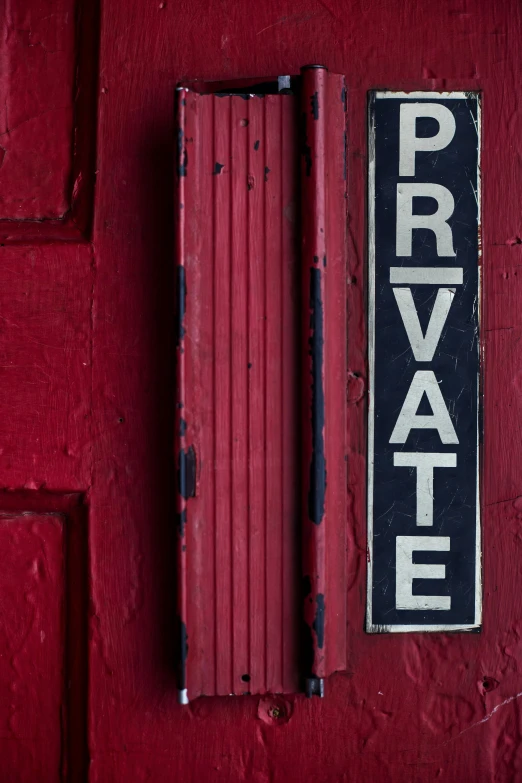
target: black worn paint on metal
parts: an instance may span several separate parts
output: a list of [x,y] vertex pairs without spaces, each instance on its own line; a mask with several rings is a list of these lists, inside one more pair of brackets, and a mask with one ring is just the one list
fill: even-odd
[[196,480],[196,453],[194,448],[191,444],[186,450],[182,449],[179,453],[178,482],[178,486],[180,494],[185,500],[195,496]]
[[322,698],[324,697],[324,678],[311,677],[306,679],[305,691],[307,698],[311,698],[315,696]]
[[314,120],[319,120],[319,102],[318,93],[316,90],[311,97],[311,112]]
[[178,160],[178,175],[181,177],[187,176],[188,156],[186,146],[184,146],[184,133],[181,127],[178,130],[177,140]]
[[218,162],[215,162],[213,174],[215,175],[219,175],[224,167],[225,164],[222,164]]
[[259,150],[260,142],[259,140],[256,140],[254,144],[254,150],[257,151]]
[[177,316],[176,337],[178,346],[180,346],[185,335],[184,320],[186,309],[186,299],[187,293],[185,268],[181,265],[177,265]]
[[180,420],[179,433],[180,437],[184,437],[186,433],[187,427],[186,421],[182,418],[180,418]]
[[186,508],[177,514],[177,524],[179,536],[183,538],[185,534],[185,528],[187,521],[187,512]]
[[316,268],[310,268],[310,336],[309,340],[311,363],[312,387],[311,417],[312,423],[312,457],[310,469],[309,508],[309,518],[315,524],[321,524],[324,515],[326,484],[326,465],[324,436],[325,414],[325,402],[323,380],[324,346],[323,321],[323,305],[321,291],[321,270]]
[[179,670],[178,675],[178,686],[180,690],[184,690],[186,687],[186,667],[189,647],[188,644],[188,636],[185,623],[178,616],[178,645],[179,657],[178,666]]
[[312,626],[317,636],[317,644],[320,650],[324,645],[325,617],[325,605],[324,594],[320,593],[316,597],[316,615]]
[[264,173],[264,181],[267,182],[268,180],[268,175],[270,172],[271,171],[269,167],[265,166]]

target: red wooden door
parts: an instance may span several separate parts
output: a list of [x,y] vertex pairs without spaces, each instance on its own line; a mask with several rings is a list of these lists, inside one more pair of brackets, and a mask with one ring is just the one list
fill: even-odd
[[[521,112],[519,106],[521,11],[517,1],[461,0],[444,4],[305,0],[256,4],[188,2],[36,0],[22,4],[6,1],[2,7],[0,186],[0,553],[0,781],[256,781],[516,781],[522,776],[520,519],[522,507],[521,287]],[[296,695],[211,696],[178,705],[176,618],[176,464],[173,451],[175,413],[174,224],[174,96],[177,83],[193,79],[230,81],[293,74],[309,63],[323,63],[347,84],[346,312],[346,572],[346,671],[329,676],[324,700]],[[483,91],[482,199],[484,395],[484,447],[482,465],[484,620],[480,634],[366,634],[366,272],[367,94],[375,89]]]

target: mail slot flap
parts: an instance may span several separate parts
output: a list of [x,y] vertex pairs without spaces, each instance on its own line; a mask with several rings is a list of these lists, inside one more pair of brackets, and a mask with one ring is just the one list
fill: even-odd
[[[345,403],[345,133],[345,98],[343,78],[323,71],[320,96],[303,94],[304,77],[293,81],[291,94],[204,94],[185,88],[177,91],[177,281],[178,315],[176,426],[180,689],[182,701],[201,695],[299,691],[306,679],[345,667],[345,528],[346,520]],[[310,320],[320,305],[324,319],[321,348],[323,409],[324,507],[320,592],[310,583],[309,555],[317,543],[308,539],[311,456],[306,452],[314,416],[311,405],[314,378],[310,370]],[[305,221],[315,227],[315,189],[322,188],[325,252],[314,263],[322,278],[320,304],[314,302],[305,248]],[[314,122],[326,132],[320,150],[314,140]],[[319,648],[322,668],[315,672]]]

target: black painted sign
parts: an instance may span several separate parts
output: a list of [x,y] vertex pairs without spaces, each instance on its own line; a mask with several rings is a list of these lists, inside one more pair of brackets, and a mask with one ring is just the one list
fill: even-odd
[[370,384],[368,463],[368,583],[367,628],[368,632],[475,630],[481,623],[481,582],[478,466],[479,386],[479,327],[480,102],[478,93],[408,93],[378,92],[371,94],[369,118],[369,346]]

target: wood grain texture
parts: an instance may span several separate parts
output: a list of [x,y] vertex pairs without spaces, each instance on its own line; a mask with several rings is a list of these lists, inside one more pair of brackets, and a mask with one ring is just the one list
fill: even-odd
[[[157,2],[105,0],[102,16],[98,130],[98,173],[93,269],[88,249],[43,247],[32,261],[28,248],[1,249],[4,274],[20,272],[20,285],[6,300],[1,315],[8,318],[12,298],[25,334],[44,333],[55,342],[48,349],[35,343],[28,363],[32,386],[23,374],[3,384],[2,430],[13,455],[2,464],[2,483],[8,486],[45,481],[51,487],[90,487],[92,595],[91,612],[89,732],[91,781],[253,781],[267,783],[351,781],[514,781],[522,775],[521,626],[522,402],[519,269],[522,259],[520,139],[522,116],[519,104],[521,9],[517,0],[431,3],[347,0],[269,0],[264,3]],[[332,676],[325,701],[288,697],[284,721],[270,716],[256,697],[198,699],[186,709],[177,705],[174,665],[175,519],[172,454],[174,367],[173,294],[173,101],[176,82],[192,78],[225,79],[296,73],[303,64],[317,62],[346,77],[348,92],[348,193],[347,362],[348,514],[347,673]],[[373,637],[364,634],[366,538],[365,499],[366,91],[379,87],[394,89],[479,89],[483,91],[483,222],[485,394],[483,470],[484,630],[478,635]],[[63,302],[35,321],[29,302],[43,302],[51,280]],[[58,335],[66,335],[69,312],[78,330],[58,359]],[[83,351],[92,350],[93,383],[80,377]],[[65,455],[66,421],[72,421],[76,452]],[[37,373],[42,357],[50,371],[51,392]],[[246,346],[231,342],[233,361],[239,361]],[[91,404],[73,406],[65,388]],[[16,344],[14,326],[5,350]],[[244,317],[244,305],[238,303],[237,319]],[[20,356],[30,347],[21,341]]]

